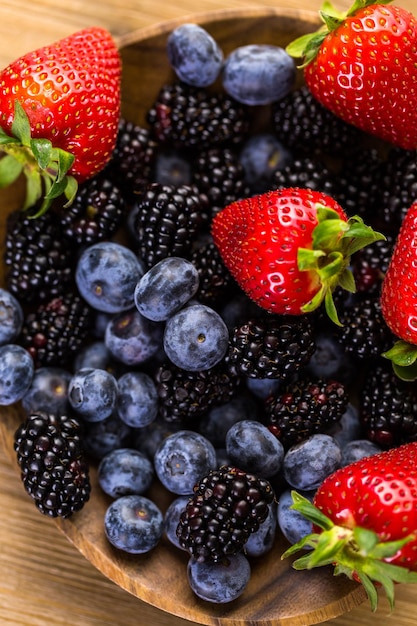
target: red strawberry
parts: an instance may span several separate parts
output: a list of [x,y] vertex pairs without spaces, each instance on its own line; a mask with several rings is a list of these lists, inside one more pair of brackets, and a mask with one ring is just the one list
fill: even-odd
[[329,316],[337,322],[332,296],[333,289],[338,285],[354,292],[354,282],[349,266],[351,254],[371,242],[384,237],[366,226],[359,217],[348,218],[336,201],[326,194],[308,189],[290,188],[281,189],[234,202],[218,213],[212,222],[212,235],[225,264],[240,286],[258,305],[274,313],[297,315],[313,310],[324,300]]
[[115,145],[120,114],[120,92],[121,66],[119,53],[109,32],[102,28],[92,27],[80,31],[53,44],[29,53],[18,59],[0,72],[0,150],[6,155],[0,162],[0,187],[12,183],[23,170],[28,179],[28,193],[26,207],[34,204],[44,191],[49,201],[64,191],[69,199],[74,195],[76,187],[75,179],[80,182],[98,173],[108,162]]
[[328,2],[321,13],[325,26],[313,35],[302,37],[291,44],[286,50],[294,57],[304,57],[304,75],[306,83],[314,96],[319,102],[345,121],[405,149],[415,149],[417,145],[417,109],[414,102],[417,92],[417,20],[412,14],[398,6],[386,6],[389,1],[377,4],[367,0],[356,0],[350,10],[344,15],[328,9]]
[[386,323],[399,340],[384,356],[392,360],[395,371],[402,379],[413,380],[417,378],[417,294],[416,290],[417,280],[417,201],[408,210],[400,228],[388,268],[384,277],[381,290],[381,310]]
[[394,602],[393,582],[417,582],[417,510],[417,441],[364,458],[338,470],[326,478],[315,494],[313,504],[297,493],[293,491],[293,507],[313,523],[313,532],[285,552],[282,559],[304,548],[313,549],[293,563],[294,569],[308,569],[323,565],[335,564],[335,574],[344,574],[361,582],[364,586],[370,600],[372,608],[376,609],[377,599],[375,584],[382,584],[392,607]]

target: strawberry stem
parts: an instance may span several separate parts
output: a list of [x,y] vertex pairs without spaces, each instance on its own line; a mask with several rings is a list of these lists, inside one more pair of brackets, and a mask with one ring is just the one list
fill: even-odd
[[385,239],[384,235],[375,231],[364,223],[358,215],[343,221],[335,210],[325,206],[317,205],[317,225],[312,232],[312,248],[299,248],[297,259],[299,271],[308,271],[316,273],[319,278],[321,287],[312,299],[302,309],[304,313],[312,312],[325,302],[326,311],[330,319],[337,325],[341,326],[332,297],[334,289],[338,286],[352,293],[356,290],[353,274],[349,268],[351,255],[369,244],[381,239]]
[[[334,8],[329,0],[325,0],[322,5],[319,11],[320,18],[323,24],[319,29],[312,33],[304,35],[296,39],[287,46],[286,50],[289,55],[295,58],[303,58],[302,64],[298,66],[301,70],[314,60],[323,42],[327,35],[337,29],[344,22],[346,18],[355,14],[358,10],[363,9],[370,5],[375,4],[375,0],[354,0],[353,4],[347,11],[343,13]],[[390,4],[393,0],[383,0],[378,4]]]
[[73,201],[77,191],[77,181],[68,173],[74,162],[74,156],[68,152],[54,147],[48,139],[32,138],[29,118],[20,103],[15,101],[14,116],[10,137],[4,130],[0,128],[0,151],[5,155],[0,160],[0,188],[8,186],[17,180],[22,173],[26,179],[26,195],[23,207],[24,211],[38,205],[37,212],[30,217],[38,217],[49,209],[54,199],[63,194],[67,199],[66,207]]
[[363,584],[373,611],[377,609],[377,591],[375,583],[381,584],[386,594],[392,610],[394,606],[394,583],[410,583],[417,582],[417,573],[386,561],[395,556],[408,542],[415,539],[414,533],[399,540],[381,542],[376,533],[371,530],[357,526],[349,528],[336,525],[312,503],[293,490],[292,494],[293,502],[291,508],[299,512],[322,531],[310,533],[283,553],[281,559],[291,556],[303,549],[310,548],[309,552],[293,562],[292,567],[297,570],[309,569],[329,565],[334,565],[334,575],[344,574],[351,579],[357,579]]
[[382,356],[392,361],[393,369],[397,376],[402,380],[410,382],[417,380],[417,345],[411,344],[403,340],[396,341],[391,349],[383,353]]

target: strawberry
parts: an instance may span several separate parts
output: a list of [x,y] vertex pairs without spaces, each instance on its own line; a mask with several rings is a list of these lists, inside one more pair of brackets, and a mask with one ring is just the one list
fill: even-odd
[[398,234],[390,261],[382,283],[381,292],[381,310],[386,323],[398,340],[391,349],[383,355],[392,361],[394,369],[399,377],[405,380],[415,380],[417,376],[417,295],[416,291],[417,279],[417,200],[407,211]]
[[391,606],[395,606],[393,582],[417,582],[417,469],[416,464],[417,442],[413,442],[359,460],[334,472],[326,478],[318,489],[312,503],[296,492],[293,492],[293,507],[313,523],[313,532],[289,548],[281,557],[286,558],[304,548],[311,548],[308,553],[295,561],[292,566],[298,570],[333,564],[336,575],[344,574],[363,583],[374,611],[377,605],[376,585],[384,588]]
[[287,48],[287,52],[294,57],[303,57],[303,69],[305,81],[312,94],[319,102],[345,121],[369,133],[400,147],[411,150],[417,148],[417,110],[415,106],[415,97],[417,93],[417,20],[411,13],[398,6],[386,6],[391,0],[373,3],[369,0],[355,0],[353,6],[344,14],[336,12],[327,1],[320,12],[324,25],[320,30],[310,35],[305,35],[291,43]]
[[120,93],[121,65],[118,50],[109,32],[99,27],[91,27],[77,32],[53,44],[39,49],[22,56],[0,72],[0,153],[4,155],[0,162],[0,188],[10,185],[23,171],[27,179],[27,193],[25,208],[35,205],[44,192],[45,196],[40,212],[46,210],[53,199],[64,192],[69,201],[75,195],[77,184],[95,175],[108,163],[115,145],[120,114]]
[[328,195],[311,189],[284,188],[233,202],[215,215],[212,224],[212,234],[224,263],[246,294],[260,306],[272,313],[298,315],[314,310],[324,301],[329,317],[338,323],[332,296],[335,286],[340,285],[350,291],[355,289],[353,276],[349,268],[351,254],[365,245],[383,237],[364,224],[360,217],[348,218],[338,203]]

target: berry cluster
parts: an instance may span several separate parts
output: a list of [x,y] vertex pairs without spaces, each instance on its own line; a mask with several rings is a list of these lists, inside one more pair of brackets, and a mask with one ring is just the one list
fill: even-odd
[[[21,401],[28,418],[16,432],[15,445],[24,485],[43,514],[65,517],[80,509],[89,498],[88,462],[98,463],[99,484],[113,500],[105,519],[105,534],[116,548],[138,555],[155,547],[165,531],[172,544],[190,552],[189,579],[195,594],[215,602],[229,601],[241,594],[250,576],[247,557],[271,549],[277,527],[291,543],[311,529],[287,506],[290,489],[302,490],[310,498],[327,475],[353,459],[417,439],[415,388],[412,383],[399,382],[380,356],[394,341],[378,306],[381,286],[404,209],[416,194],[410,178],[415,170],[415,154],[385,145],[369,149],[369,137],[324,109],[305,87],[295,88],[294,63],[283,50],[251,46],[228,58],[222,91],[206,89],[217,79],[223,62],[221,50],[201,28],[189,25],[172,32],[167,52],[178,79],[162,87],[148,114],[146,129],[122,119],[112,159],[100,175],[81,184],[70,210],[58,199],[47,214],[32,220],[20,210],[9,217],[5,243],[6,289],[0,289],[0,405]],[[349,213],[353,210],[388,236],[355,254],[351,266],[358,288],[354,294],[333,293],[342,326],[330,322],[322,308],[299,316],[268,313],[244,294],[225,265],[211,235],[212,220],[227,205],[256,194],[290,187],[305,188],[331,195]],[[147,496],[151,481],[157,480],[176,498],[165,515]],[[225,581],[216,597],[206,598],[202,589],[208,575],[222,581],[225,565],[237,571],[234,590]],[[254,128],[251,105],[267,106],[270,114],[263,128]],[[260,65],[269,69],[262,74],[271,78],[256,91],[244,91]],[[190,44],[190,32],[204,51],[197,68],[191,64],[196,55],[178,53]],[[399,187],[405,201],[398,207]],[[69,236],[75,245],[64,245]]]

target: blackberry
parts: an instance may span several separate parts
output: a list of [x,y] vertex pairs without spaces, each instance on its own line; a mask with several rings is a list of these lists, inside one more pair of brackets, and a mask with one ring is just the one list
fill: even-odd
[[77,293],[70,292],[62,296],[59,296],[39,305],[36,309],[28,313],[24,321],[18,343],[28,350],[33,359],[36,368],[43,366],[55,366],[64,367],[71,364],[76,352],[83,346],[88,335],[94,324],[94,316],[93,311]]
[[33,499],[40,512],[51,517],[61,517],[66,518],[82,508],[90,495],[89,467],[84,457],[81,426],[77,419],[65,414],[51,414],[40,411],[29,414],[17,430],[14,437],[14,445],[23,483],[27,492]]
[[233,290],[235,283],[230,273],[224,264],[218,249],[216,245],[210,240],[195,249],[189,258],[191,262],[197,270],[199,278],[199,286],[196,296],[199,302],[212,306],[217,305],[230,295],[230,291]]
[[308,188],[316,191],[320,191],[333,197],[337,188],[335,181],[334,176],[326,166],[318,158],[305,157],[295,158],[290,164],[289,164],[273,173],[270,183],[270,189],[277,189],[291,187],[297,187]]
[[194,488],[194,493],[180,517],[176,532],[180,546],[187,551],[199,562],[223,562],[229,557],[242,551],[249,538],[267,518],[270,504],[274,501],[274,491],[268,481],[234,467],[222,466],[205,475]]
[[376,228],[395,237],[398,233],[400,227],[407,210],[417,199],[417,161],[415,153],[398,149],[393,149],[386,158],[384,169],[379,179],[379,193],[377,197],[378,211],[373,214],[369,214],[368,221]]
[[80,186],[77,194],[71,206],[64,208],[59,213],[64,235],[79,246],[91,245],[100,241],[110,239],[115,233],[121,224],[126,211],[126,203],[121,192],[108,177],[103,174],[87,181]]
[[230,369],[239,375],[251,378],[287,378],[306,366],[315,350],[314,331],[308,315],[296,316],[281,316],[276,315],[268,317],[252,318],[241,325],[235,327],[231,334],[229,351],[227,357],[227,362]]
[[245,180],[245,172],[243,167],[234,151],[226,147],[222,148],[214,147],[204,151],[200,151],[196,159],[194,169],[194,182],[198,189],[208,197],[212,217],[227,205],[235,201],[250,195],[250,189]]
[[339,341],[346,352],[360,359],[376,358],[382,353],[389,349],[393,345],[395,338],[387,325],[382,314],[379,295],[358,298],[356,302],[342,311],[339,316],[340,321],[342,325],[340,329],[338,337]]
[[114,181],[116,186],[123,190],[123,194],[128,202],[132,202],[136,192],[151,181],[157,147],[157,142],[151,137],[150,130],[126,120],[122,118],[119,123],[119,129],[116,143],[109,166],[107,171]]
[[409,442],[417,440],[417,391],[414,383],[401,380],[395,373],[390,362],[381,360],[370,367],[365,376],[359,400],[359,411],[360,421],[366,438],[384,448],[391,448]]
[[240,380],[237,376],[228,372],[223,363],[219,364],[208,370],[190,372],[182,369],[168,362],[160,366],[154,375],[159,401],[159,415],[167,422],[176,422],[185,424],[197,420],[208,411],[211,407],[227,403],[232,399],[238,388]]
[[307,154],[311,155],[321,153],[337,157],[344,156],[351,150],[355,150],[363,135],[360,131],[343,121],[318,102],[311,93],[307,86],[303,86],[272,105],[272,121],[275,132],[280,141],[294,152],[300,154]]
[[334,197],[344,209],[348,215],[360,215],[368,223],[375,224],[375,216],[379,215],[380,207],[379,198],[384,181],[385,161],[377,149],[373,148],[365,148],[361,145],[356,153],[352,153],[349,159],[345,160],[342,170],[338,173],[338,186],[334,193]]
[[40,303],[64,293],[73,282],[73,271],[75,264],[75,256],[74,252],[65,240],[59,219],[50,211],[33,220],[24,212],[19,210],[10,214],[7,220],[4,261],[6,266],[6,285],[8,290],[24,304]]
[[194,187],[185,185],[181,186],[163,185],[156,183],[151,183],[138,193],[134,209],[135,215],[133,226],[133,235],[136,241],[138,255],[149,269],[159,261],[169,256],[190,257],[193,241],[208,220],[207,207],[207,198]]
[[203,88],[193,87],[179,82],[163,86],[147,115],[147,119],[153,137],[163,144],[168,143],[172,146],[202,149],[206,147],[228,143],[233,144],[241,143],[248,132],[249,124],[248,108],[223,93],[211,93]]
[[266,424],[274,435],[278,438],[286,449],[300,442],[317,433],[324,433],[332,424],[337,423],[345,412],[349,401],[348,393],[344,385],[338,381],[305,377],[290,383],[280,390],[278,395],[269,397],[265,402],[265,416]]

